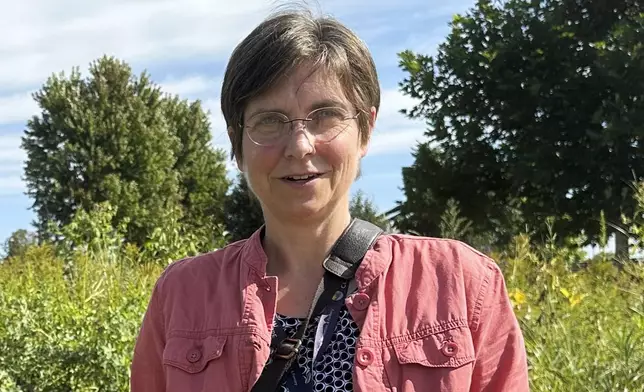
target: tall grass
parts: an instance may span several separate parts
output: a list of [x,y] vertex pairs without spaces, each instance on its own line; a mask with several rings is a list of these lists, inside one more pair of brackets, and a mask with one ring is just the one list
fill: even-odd
[[624,264],[619,269],[610,258],[601,256],[592,260],[581,269],[575,271],[563,262],[566,252],[555,252],[549,260],[538,256],[540,252],[531,246],[525,237],[518,237],[514,249],[506,254],[505,274],[511,299],[525,337],[529,360],[531,391],[624,391],[644,391],[644,266],[633,263]]

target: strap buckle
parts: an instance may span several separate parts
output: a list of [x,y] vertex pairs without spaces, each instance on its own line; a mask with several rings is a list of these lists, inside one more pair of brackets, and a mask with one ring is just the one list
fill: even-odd
[[295,356],[298,352],[302,342],[300,339],[286,338],[276,347],[273,356],[277,358],[285,360],[289,360]]

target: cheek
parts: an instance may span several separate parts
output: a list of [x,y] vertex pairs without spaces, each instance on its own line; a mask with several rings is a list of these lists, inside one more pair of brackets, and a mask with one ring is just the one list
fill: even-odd
[[255,176],[269,172],[279,163],[280,153],[277,148],[265,147],[259,147],[251,142],[245,142],[243,146],[244,150],[244,160],[243,158],[244,171],[248,172],[249,176]]
[[320,147],[317,151],[319,155],[323,157],[326,162],[336,170],[340,170],[345,173],[354,170],[354,166],[356,166],[359,158],[359,151],[346,141],[336,140],[336,141]]

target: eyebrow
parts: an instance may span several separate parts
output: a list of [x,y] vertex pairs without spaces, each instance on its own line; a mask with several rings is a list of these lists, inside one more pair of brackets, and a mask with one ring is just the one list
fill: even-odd
[[[323,100],[316,101],[308,107],[308,112],[318,109],[326,107],[340,107],[346,110],[348,110],[347,104],[341,101],[333,99],[321,99]],[[250,118],[261,113],[272,112],[283,113],[281,114],[288,115],[284,110],[277,108],[268,108],[260,107],[250,113],[247,118]]]
[[326,99],[318,101],[317,101],[310,106],[309,111],[311,111],[322,108],[327,107],[340,107],[346,110],[348,109],[346,104],[343,102],[337,100],[331,99]]

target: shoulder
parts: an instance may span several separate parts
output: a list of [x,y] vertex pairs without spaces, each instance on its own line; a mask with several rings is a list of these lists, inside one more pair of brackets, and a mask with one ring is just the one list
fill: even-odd
[[502,272],[495,260],[469,245],[459,240],[396,234],[387,234],[384,239],[389,244],[380,248],[390,252],[391,265],[389,274],[396,274],[396,280],[406,282],[415,287],[411,290],[423,292],[428,296],[440,297],[439,301],[462,309],[467,309],[467,316],[470,321],[476,323],[480,314],[482,305],[492,297],[506,294],[493,289],[492,286],[503,280]]
[[222,275],[229,275],[234,271],[235,267],[238,269],[242,251],[247,240],[241,240],[225,246],[225,247],[208,252],[174,261],[166,267],[157,281],[157,286],[164,291],[170,291],[178,285],[183,286],[188,282],[193,286],[198,286],[201,284],[211,284],[215,281],[221,279]]
[[390,245],[392,262],[396,262],[397,264],[435,269],[439,273],[452,273],[461,272],[465,277],[474,278],[479,278],[489,275],[491,270],[499,270],[497,263],[490,257],[466,243],[458,240],[400,234],[387,234],[386,237]]
[[[243,286],[247,279],[248,275],[245,263],[239,262],[245,249],[244,242],[239,242],[228,245],[220,249],[175,261],[167,266],[156,282],[153,294],[154,309],[160,314],[164,321],[164,327],[169,335],[175,331],[198,331],[221,327],[218,323],[227,320],[238,320],[241,316],[240,312],[244,307],[235,305],[243,302]],[[219,315],[225,314],[225,320],[210,315]]]

